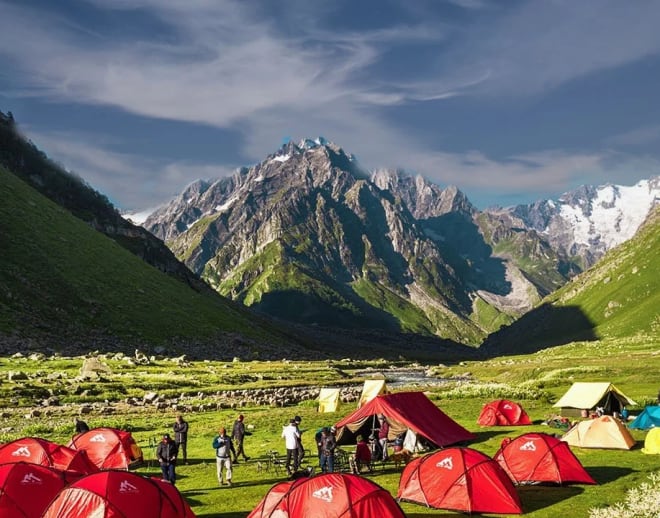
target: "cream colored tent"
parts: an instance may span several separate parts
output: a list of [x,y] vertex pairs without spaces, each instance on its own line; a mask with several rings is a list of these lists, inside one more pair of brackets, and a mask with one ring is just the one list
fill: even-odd
[[629,450],[634,446],[636,442],[626,427],[617,419],[611,416],[606,415],[597,418],[583,421],[580,422],[566,432],[561,440],[568,443],[570,445],[585,448],[622,449]]
[[358,403],[358,408],[362,407],[365,404],[370,401],[377,396],[383,394],[387,394],[388,392],[385,379],[369,379],[365,380],[361,396]]
[[318,413],[325,413],[334,412],[338,409],[340,398],[340,389],[336,388],[321,388],[319,396],[319,402]]
[[637,404],[613,385],[608,382],[575,382],[553,407],[561,408],[561,414],[565,416],[580,415],[581,410],[592,410],[601,406],[606,414],[620,413],[623,406],[633,406]]

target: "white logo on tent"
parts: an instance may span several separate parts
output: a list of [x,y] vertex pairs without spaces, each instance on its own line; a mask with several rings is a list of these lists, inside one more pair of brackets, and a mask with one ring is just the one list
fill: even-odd
[[525,443],[518,449],[521,451],[536,451],[536,447],[534,441],[530,440]]
[[97,434],[91,438],[90,441],[91,442],[106,442],[106,439],[104,435],[102,434]]
[[314,497],[323,500],[327,502],[332,502],[333,499],[332,488],[331,486],[325,486],[313,492],[312,495]]
[[451,470],[453,470],[453,461],[451,457],[448,457],[443,459],[436,464],[436,467]]
[[15,456],[30,457],[31,455],[29,448],[26,446],[21,446],[10,455]]
[[133,485],[129,482],[127,480],[123,480],[120,484],[119,488],[119,492],[122,493],[138,492],[138,491],[137,487]]
[[510,404],[506,404],[502,406],[504,407],[502,408],[507,409],[511,409],[513,408]]
[[37,476],[33,473],[27,473],[23,478],[21,482],[21,484],[40,484],[42,483],[42,479]]

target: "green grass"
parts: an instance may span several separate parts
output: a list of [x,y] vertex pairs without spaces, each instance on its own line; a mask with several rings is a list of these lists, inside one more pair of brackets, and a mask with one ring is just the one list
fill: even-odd
[[[33,331],[36,326],[46,333],[64,336],[83,336],[96,333],[115,336],[134,342],[164,343],[175,337],[190,339],[203,339],[215,336],[222,332],[237,332],[249,337],[276,337],[276,331],[259,324],[245,310],[211,293],[199,293],[152,267],[35,191],[12,174],[0,167],[0,250],[0,331],[16,333]],[[62,348],[66,349],[66,341],[62,337]]]
[[[240,388],[286,387],[294,385],[337,386],[346,383],[359,385],[363,378],[355,374],[370,367],[375,373],[391,364],[385,361],[285,362],[193,362],[187,366],[177,367],[164,358],[149,366],[129,366],[123,359],[107,357],[103,360],[111,370],[97,386],[97,393],[85,397],[71,392],[82,358],[60,358],[40,360],[26,358],[0,359],[0,403],[6,410],[1,442],[32,434],[65,443],[71,438],[71,407],[54,407],[38,420],[23,417],[38,400],[15,394],[33,386],[41,392],[48,387],[60,393],[62,400],[75,403],[111,400],[114,414],[103,416],[97,410],[85,418],[91,426],[115,426],[131,429],[144,450],[149,465],[139,469],[141,473],[159,475],[149,444],[171,428],[177,410],[125,406],[121,402],[128,396],[140,397],[148,390],[171,396],[183,393],[190,408],[218,400],[217,391]],[[555,412],[552,405],[574,381],[610,381],[641,405],[630,410],[635,413],[656,398],[660,376],[659,340],[614,339],[600,342],[575,343],[524,356],[512,356],[433,367],[436,376],[454,380],[429,389],[429,396],[445,413],[476,434],[478,438],[469,446],[492,456],[505,438],[532,431],[557,432],[539,423]],[[343,404],[335,414],[317,415],[313,401],[287,407],[246,407],[238,409],[185,412],[191,426],[188,465],[178,466],[178,486],[199,517],[245,517],[273,484],[285,475],[257,470],[257,460],[265,461],[267,451],[273,449],[283,452],[281,428],[294,415],[303,416],[302,427],[310,431],[335,422],[353,410],[355,404]],[[587,517],[589,508],[613,504],[624,499],[627,489],[640,485],[658,466],[658,458],[640,452],[645,432],[633,431],[638,444],[632,451],[573,449],[578,458],[599,484],[595,486],[523,487],[519,489],[526,516],[537,518],[563,516]],[[223,426],[229,428],[239,411],[246,416],[246,424],[254,426],[253,434],[246,439],[246,452],[253,460],[234,467],[234,488],[219,488],[215,476],[215,466],[211,441],[216,430]],[[520,401],[535,424],[528,427],[477,427],[476,420],[483,404],[501,396]],[[369,477],[391,492],[396,493],[400,471],[389,467]],[[405,503],[401,506],[409,516],[459,516],[448,511],[436,511]],[[8,370],[25,372],[31,376],[30,380],[9,382],[5,376]],[[51,373],[60,373],[64,378],[57,382],[46,380]],[[306,447],[312,447],[311,432],[303,435]]]

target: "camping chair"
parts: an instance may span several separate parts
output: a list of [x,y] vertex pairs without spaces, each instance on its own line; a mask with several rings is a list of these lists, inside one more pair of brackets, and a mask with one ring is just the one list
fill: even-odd
[[347,452],[340,448],[336,448],[334,455],[334,472],[338,473],[345,472],[351,472],[351,468],[349,460],[349,456]]
[[279,453],[275,450],[268,450],[267,455],[266,472],[270,472],[272,469],[277,474],[279,474],[281,468],[285,468],[286,463],[286,459],[279,456]]

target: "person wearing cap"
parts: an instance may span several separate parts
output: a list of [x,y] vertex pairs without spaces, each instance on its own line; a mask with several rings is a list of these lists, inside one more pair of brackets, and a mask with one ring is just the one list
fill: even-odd
[[183,462],[187,464],[187,439],[189,424],[182,418],[184,417],[180,414],[176,416],[176,420],[173,425],[174,439],[177,446],[183,458]]
[[332,473],[334,469],[334,455],[336,446],[336,442],[333,434],[328,426],[322,429],[321,441],[319,446],[320,452],[320,467],[323,473]]
[[[300,437],[300,432],[297,426],[295,419],[291,419],[288,425],[284,427],[282,432],[281,437],[285,439],[285,447],[287,452],[286,459],[286,469],[289,476],[290,476],[299,469],[299,462],[298,449]],[[293,470],[291,469],[293,461]]]
[[235,421],[233,426],[231,438],[235,443],[235,451],[233,452],[234,456],[233,462],[237,464],[239,455],[243,456],[244,461],[247,461],[251,458],[247,456],[244,451],[243,443],[245,435],[244,415],[241,413]]
[[165,433],[157,448],[156,455],[160,465],[162,473],[162,478],[174,485],[176,478],[175,467],[178,451],[177,445],[171,438],[169,434]]
[[[221,486],[224,485],[232,486],[232,464],[231,457],[232,445],[231,438],[227,436],[224,426],[215,437],[211,446],[216,450],[216,466],[218,482]],[[223,470],[225,473],[226,482],[223,481]]]

